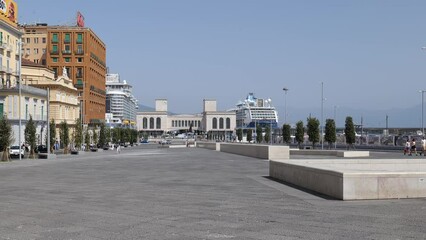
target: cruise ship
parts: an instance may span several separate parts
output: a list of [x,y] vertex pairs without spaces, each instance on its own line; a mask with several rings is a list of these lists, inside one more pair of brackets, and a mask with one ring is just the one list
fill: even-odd
[[236,106],[236,114],[237,128],[243,128],[241,129],[249,128],[256,129],[256,124],[260,124],[263,127],[270,126],[273,128],[278,128],[278,117],[277,112],[273,106],[271,99],[266,99],[256,98],[253,93],[249,93],[245,100],[238,102]]

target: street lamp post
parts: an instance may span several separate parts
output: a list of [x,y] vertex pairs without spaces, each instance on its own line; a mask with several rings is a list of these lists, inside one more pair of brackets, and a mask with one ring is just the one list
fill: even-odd
[[420,92],[422,96],[421,103],[421,109],[422,107],[421,112],[422,116],[421,117],[421,122],[422,132],[422,136],[424,136],[424,94],[426,91],[426,90],[422,90],[418,91]]
[[19,101],[19,109],[18,107],[19,115],[19,127],[18,132],[19,132],[18,136],[19,152],[19,160],[23,159],[22,158],[21,153],[22,149],[21,138],[22,118],[21,114],[21,110],[22,106],[21,107],[22,102],[21,99],[22,95],[21,84],[22,86],[21,73],[22,55],[22,44],[23,44],[22,40],[19,40],[18,43],[18,48],[19,62],[17,68],[18,73],[18,77]]
[[[335,104],[334,109],[334,117],[335,129],[337,129],[337,124],[336,115],[337,107]],[[335,142],[334,146],[335,144],[335,149],[337,149],[337,138],[336,138]]]
[[284,86],[283,90],[285,93],[285,111],[284,120],[284,124],[288,123],[287,122],[287,118],[286,120],[287,116],[287,102],[286,98],[287,92],[289,89],[285,87]]
[[324,102],[323,91],[323,87],[324,83],[322,81],[321,84],[321,122],[320,126],[321,132],[321,148],[323,151],[323,141],[324,143],[323,138],[323,108]]

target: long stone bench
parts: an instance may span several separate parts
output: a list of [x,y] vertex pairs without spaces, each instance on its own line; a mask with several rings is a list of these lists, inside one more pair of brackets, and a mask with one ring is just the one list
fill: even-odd
[[201,142],[197,142],[197,147],[204,148],[229,153],[259,158],[272,160],[273,159],[289,159],[290,154],[289,153],[289,146],[277,146],[265,145],[251,144],[229,143],[215,143]]
[[290,149],[290,155],[307,155],[328,156],[333,156],[346,158],[347,157],[369,157],[370,153],[369,151],[355,151],[335,150],[320,150],[310,149],[308,150]]
[[318,159],[302,160],[276,160],[270,161],[270,167],[269,171],[270,177],[296,185],[307,189],[339,199],[344,200],[381,199],[404,198],[422,198],[426,197],[426,162],[422,159],[357,159],[342,159],[330,160]]

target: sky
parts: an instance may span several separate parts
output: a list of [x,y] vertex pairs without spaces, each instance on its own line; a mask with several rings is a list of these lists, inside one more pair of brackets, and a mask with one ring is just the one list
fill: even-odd
[[[421,49],[426,43],[426,1],[372,1],[362,0],[356,1],[326,0],[322,1],[250,0],[145,0],[97,1],[77,0],[69,1],[47,0],[16,0],[19,8],[18,15],[19,23],[26,24],[40,22],[52,25],[74,24],[77,10],[84,15],[86,24],[103,40],[107,47],[107,63],[110,73],[119,73],[122,79],[133,85],[134,94],[141,104],[153,107],[155,99],[168,98],[169,111],[177,113],[202,113],[203,99],[217,99],[218,111],[232,108],[250,92],[261,98],[270,98],[283,115],[285,104],[290,122],[298,120],[292,111],[306,109],[301,116],[309,114],[319,117],[322,105],[325,119],[334,114],[334,108],[341,114],[350,114],[349,109],[358,112],[374,112],[410,108],[418,109],[422,100],[420,90],[426,89],[426,50]],[[416,116],[406,116],[418,123],[420,117]],[[285,97],[283,87],[289,88]]]

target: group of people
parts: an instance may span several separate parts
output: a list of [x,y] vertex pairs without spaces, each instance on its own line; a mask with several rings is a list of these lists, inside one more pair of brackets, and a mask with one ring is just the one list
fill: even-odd
[[417,149],[416,142],[414,138],[410,142],[408,138],[405,144],[404,153],[404,155],[408,154],[406,155],[412,156],[414,153],[417,157],[417,155],[422,155],[422,153],[425,157],[426,149],[426,140],[424,137],[421,141],[421,146],[422,148],[418,153]]

